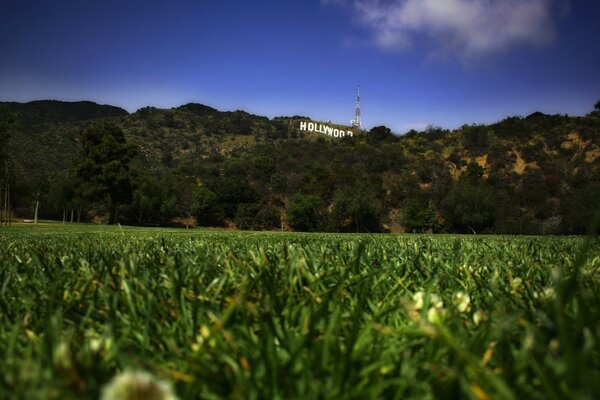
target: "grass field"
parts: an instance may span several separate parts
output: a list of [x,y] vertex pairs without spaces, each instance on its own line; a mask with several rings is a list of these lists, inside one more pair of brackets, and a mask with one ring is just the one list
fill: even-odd
[[145,370],[158,380],[169,381],[178,398],[303,399],[422,399],[426,398],[525,399],[600,398],[600,243],[598,238],[566,237],[517,237],[247,233],[51,224],[0,228],[0,399],[98,399],[103,386],[122,370]]

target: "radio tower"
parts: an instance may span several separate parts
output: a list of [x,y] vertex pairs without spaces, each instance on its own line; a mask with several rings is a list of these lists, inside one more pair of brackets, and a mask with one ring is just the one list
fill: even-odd
[[361,119],[360,102],[360,86],[358,86],[357,90],[357,94],[355,108],[355,115],[351,122],[351,126],[355,128],[362,129]]

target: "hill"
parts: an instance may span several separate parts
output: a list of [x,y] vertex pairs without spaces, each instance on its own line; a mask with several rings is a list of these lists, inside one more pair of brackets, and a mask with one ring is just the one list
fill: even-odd
[[93,122],[110,121],[120,127],[137,151],[131,170],[133,189],[131,200],[120,208],[121,222],[143,224],[191,223],[193,215],[199,224],[233,226],[244,229],[282,229],[348,231],[411,231],[517,233],[585,233],[600,198],[600,118],[597,111],[581,117],[535,113],[525,117],[511,117],[490,125],[467,125],[451,131],[433,127],[396,136],[386,127],[375,127],[365,134],[340,139],[298,129],[306,117],[280,117],[271,119],[239,111],[222,111],[196,103],[169,109],[145,107],[130,114],[120,108],[85,102],[70,103],[42,101],[27,103],[0,103],[0,116],[5,122],[5,164],[10,164],[10,174],[3,179],[12,182],[13,204],[17,215],[30,218],[39,199],[41,216],[52,218],[81,213],[83,219],[102,219],[106,212],[101,203],[83,200],[76,189],[77,160],[83,134]]
[[42,100],[25,103],[9,102],[0,102],[0,106],[5,112],[9,112],[15,114],[20,122],[26,125],[49,123],[61,123],[90,120],[94,119],[124,116],[129,115],[127,111],[118,107],[107,105],[101,105],[88,101],[68,102],[52,100]]

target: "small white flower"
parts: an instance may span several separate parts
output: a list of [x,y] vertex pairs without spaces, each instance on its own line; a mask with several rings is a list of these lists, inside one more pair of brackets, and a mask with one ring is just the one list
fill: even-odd
[[64,342],[60,342],[54,349],[53,354],[53,361],[55,366],[64,370],[68,370],[72,369],[73,365],[70,348],[69,348],[68,344]]
[[547,300],[545,301],[551,300],[555,298],[555,293],[554,288],[550,287],[547,287],[549,288],[545,288],[541,293],[540,291],[539,297],[543,300]]
[[101,337],[98,333],[91,329],[87,329],[84,334],[88,344],[89,348],[92,352],[97,353],[101,351],[105,345],[105,339]]
[[431,307],[432,306],[436,308],[443,308],[443,302],[439,296],[435,294],[431,294],[429,299],[429,303]]
[[[414,293],[413,297],[414,307],[417,311],[424,307],[426,296],[424,292],[420,291]],[[429,295],[429,306],[439,308],[443,308],[443,303],[440,297],[433,293]]]
[[521,278],[518,277],[511,280],[510,284],[513,291],[513,292],[518,293],[522,290],[523,283]]
[[475,325],[479,325],[482,322],[487,318],[484,312],[479,310],[473,314],[473,323],[474,321]]
[[178,398],[174,393],[170,383],[156,378],[150,373],[143,371],[126,371],[116,375],[108,384],[103,387],[100,400],[177,400]]
[[89,340],[89,346],[91,351],[96,353],[99,352],[102,346],[102,339],[97,338],[93,338]]
[[446,310],[440,307],[432,307],[428,310],[427,314],[427,318],[429,322],[434,323],[442,323],[446,316]]
[[424,293],[421,291],[419,291],[413,294],[413,296],[414,308],[418,310],[422,309],[423,308],[424,298]]
[[471,300],[469,295],[461,291],[458,291],[453,297],[453,302],[457,309],[460,313],[466,313],[470,311],[471,309]]

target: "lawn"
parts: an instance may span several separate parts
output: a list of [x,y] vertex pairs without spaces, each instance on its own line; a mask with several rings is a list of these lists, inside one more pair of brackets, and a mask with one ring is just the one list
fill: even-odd
[[523,399],[599,398],[600,390],[600,242],[597,237],[547,237],[325,234],[211,231],[48,223],[35,226],[25,223],[0,230],[0,399],[98,399],[104,385],[123,371],[148,371],[156,381],[169,382],[179,399],[326,399],[417,399],[430,398]]

